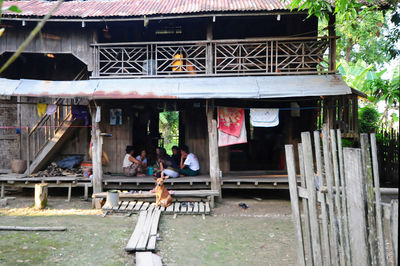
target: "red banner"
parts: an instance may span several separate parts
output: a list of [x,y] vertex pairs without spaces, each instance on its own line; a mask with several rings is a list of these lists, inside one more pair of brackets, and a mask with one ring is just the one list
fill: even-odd
[[242,108],[220,107],[218,107],[218,129],[223,132],[227,134],[232,135],[239,138],[241,130],[244,116],[244,109]]

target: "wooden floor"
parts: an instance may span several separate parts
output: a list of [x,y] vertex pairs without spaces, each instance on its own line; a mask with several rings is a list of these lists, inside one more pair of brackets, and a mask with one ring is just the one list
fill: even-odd
[[195,201],[197,202],[190,202],[186,201],[180,202],[177,201],[172,203],[169,207],[166,208],[161,206],[156,206],[154,202],[143,201],[137,200],[133,200],[131,201],[120,201],[118,206],[111,208],[112,209],[103,207],[103,211],[106,211],[120,213],[135,213],[143,211],[147,211],[158,210],[165,214],[186,214],[195,215],[210,214],[211,211],[209,202]]

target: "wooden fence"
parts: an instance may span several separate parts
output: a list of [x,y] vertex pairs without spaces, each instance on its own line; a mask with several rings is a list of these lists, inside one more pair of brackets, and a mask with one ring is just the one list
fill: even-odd
[[[293,145],[285,145],[293,219],[296,232],[298,265],[397,265],[397,248],[398,204],[397,200],[392,201],[389,223],[383,219],[383,211],[380,190],[376,139],[375,134],[371,134],[369,142],[368,134],[360,134],[361,148],[342,148],[341,134],[340,130],[329,130],[325,125],[322,132],[315,131],[312,138],[310,132],[302,132],[301,137],[301,142],[298,146],[299,164],[301,183],[299,187],[296,178],[296,167],[294,149]],[[385,238],[384,232],[390,232]],[[391,245],[384,245],[389,241]]]
[[399,132],[392,130],[388,131],[383,129],[377,133],[379,136],[377,140],[378,150],[378,160],[380,168],[379,174],[383,183],[384,181],[387,186],[398,186],[399,170]]

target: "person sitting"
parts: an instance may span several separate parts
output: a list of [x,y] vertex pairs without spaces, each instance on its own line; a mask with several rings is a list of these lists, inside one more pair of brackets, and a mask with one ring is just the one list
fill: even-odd
[[142,167],[142,162],[138,160],[133,156],[134,152],[134,150],[133,146],[127,146],[126,150],[126,154],[123,161],[123,166],[122,164],[124,175],[129,177],[136,176],[138,171],[138,169],[141,165]]
[[140,154],[141,155],[136,156],[136,159],[141,162],[141,164],[138,168],[138,173],[139,173],[143,174],[145,171],[147,167],[147,161],[146,154],[147,156],[146,150],[142,150]]
[[187,176],[197,176],[199,173],[199,162],[197,158],[193,153],[189,153],[189,149],[185,144],[181,149],[181,157],[180,168],[181,168],[179,172],[184,175]]
[[181,157],[180,149],[176,146],[173,146],[172,149],[172,154],[171,159],[177,164],[175,165],[180,165]]
[[159,171],[156,176],[158,177],[173,178],[179,177],[179,171],[178,166],[171,157],[170,157],[166,154],[166,150],[164,148],[160,148],[159,161],[160,168]]

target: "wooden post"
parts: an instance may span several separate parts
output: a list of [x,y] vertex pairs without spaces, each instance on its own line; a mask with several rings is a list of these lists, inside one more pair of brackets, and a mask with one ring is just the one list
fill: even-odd
[[40,183],[42,184],[35,184],[35,192],[34,197],[35,205],[35,209],[41,209],[45,208],[47,204],[48,190],[48,185],[44,183]]
[[293,219],[295,224],[296,235],[297,247],[297,259],[298,265],[302,266],[305,265],[305,261],[304,246],[302,236],[301,218],[300,215],[298,195],[297,188],[297,182],[295,162],[293,145],[285,145],[286,161],[288,176],[290,194]]
[[[322,225],[323,241],[326,260],[326,265],[329,266],[331,265],[331,259],[330,244],[328,224],[328,215],[325,194],[321,194],[321,207]],[[314,131],[314,141],[315,155],[317,167],[318,175],[319,186],[320,188],[325,185],[323,172],[322,167],[321,143],[320,135],[320,131]]]
[[396,200],[392,200],[391,203],[391,207],[390,226],[391,232],[392,238],[391,236],[392,242],[393,251],[394,261],[394,265],[398,266],[398,199]]
[[377,254],[378,250],[376,240],[375,206],[374,201],[375,201],[374,196],[372,174],[372,165],[371,161],[368,134],[362,133],[360,137],[362,156],[365,180],[365,184],[366,190],[365,188],[367,203],[367,209],[368,235],[371,260],[371,265],[377,265]]
[[213,39],[213,26],[212,22],[209,22],[207,26],[207,30],[206,37],[209,42],[207,45],[206,60],[206,73],[209,74],[213,74],[213,46],[211,42]]
[[221,184],[219,176],[220,169],[219,166],[218,143],[217,136],[217,123],[214,117],[214,108],[207,108],[207,119],[209,138],[209,149],[210,167],[211,189],[219,191],[219,195],[218,199],[221,199],[222,195],[221,190]]
[[312,244],[312,254],[315,265],[323,265],[322,251],[320,233],[318,217],[317,196],[316,192],[316,188],[314,178],[314,172],[313,159],[311,137],[309,132],[302,132],[301,136],[304,160],[304,165],[306,181],[308,198],[308,203],[310,219],[311,236]]
[[383,219],[382,212],[381,197],[378,162],[377,155],[377,151],[376,138],[375,133],[370,134],[371,144],[371,149],[373,169],[373,174],[375,187],[374,189],[375,193],[376,211],[376,219],[377,229],[378,243],[380,254],[379,258],[380,258],[380,265],[386,265],[386,259],[385,244],[382,219]]
[[[312,266],[313,264],[312,248],[311,244],[310,223],[309,216],[308,203],[308,199],[304,198],[303,197],[302,202],[304,217],[304,227],[305,235],[304,239],[305,245],[305,251],[308,255],[310,259]],[[301,187],[305,189],[306,187],[305,173],[304,166],[303,152],[302,143],[299,143],[298,146],[299,167],[300,171],[300,175]]]
[[349,227],[350,236],[351,258],[352,265],[370,265],[370,258],[368,250],[367,223],[365,218],[366,216],[365,203],[365,181],[363,171],[361,149],[345,148],[343,149],[344,156],[344,161],[346,184],[347,184],[346,189],[347,196]]
[[99,126],[99,124],[95,122],[96,113],[97,111],[95,107],[92,111],[92,155],[93,173],[93,177],[92,181],[93,185],[93,193],[98,193],[102,192],[102,176],[103,174],[101,156],[102,158],[102,141],[101,132]]
[[[336,71],[336,39],[334,38],[330,39],[329,40],[329,71]],[[335,14],[331,13],[329,14],[328,27],[328,36],[331,37],[336,37],[335,25],[336,19]]]
[[1,189],[0,198],[4,198],[5,196],[5,184],[3,183],[1,183]]
[[30,140],[29,131],[30,131],[29,127],[26,127],[26,142],[27,148],[26,146],[27,156],[27,171],[26,171],[28,175],[29,177],[31,173],[30,166]]

